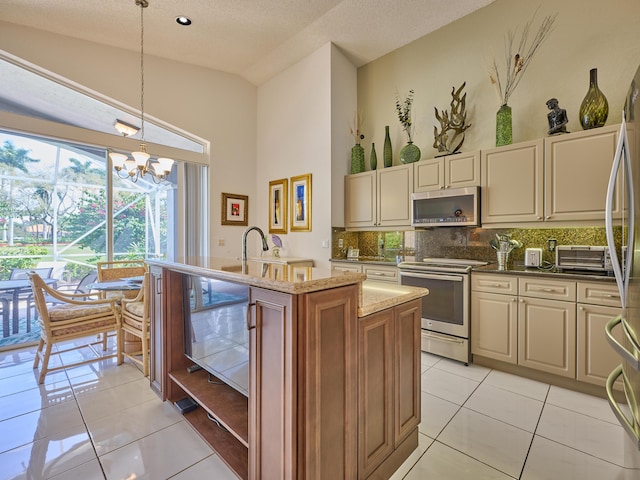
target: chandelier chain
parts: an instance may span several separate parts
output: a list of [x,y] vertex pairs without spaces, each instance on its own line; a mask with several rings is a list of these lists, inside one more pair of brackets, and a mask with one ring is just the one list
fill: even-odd
[[141,32],[140,41],[141,48],[140,49],[141,54],[140,57],[141,85],[141,93],[140,97],[141,109],[141,142],[144,143],[145,133],[144,105],[144,36],[144,9],[149,5],[145,0],[141,1],[137,0],[135,4],[140,5],[140,21],[141,25],[140,32]]

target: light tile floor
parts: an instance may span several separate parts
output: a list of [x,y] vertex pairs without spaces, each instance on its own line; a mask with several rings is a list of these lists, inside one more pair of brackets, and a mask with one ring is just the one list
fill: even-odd
[[[161,402],[149,388],[148,382],[136,367],[127,363],[117,368],[113,359],[48,375],[44,385],[39,386],[32,365],[35,347],[0,353],[0,479],[169,479],[184,480],[209,478],[219,480],[235,478],[219,458],[199,437],[170,404]],[[419,447],[391,479],[477,480],[482,479],[640,480],[640,468],[625,468],[625,436],[605,400],[473,365],[466,367],[456,362],[422,353],[422,422],[420,426]]]

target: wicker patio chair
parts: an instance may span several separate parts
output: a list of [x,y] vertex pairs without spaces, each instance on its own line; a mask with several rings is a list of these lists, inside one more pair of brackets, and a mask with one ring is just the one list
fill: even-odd
[[[122,364],[125,357],[140,365],[145,376],[149,375],[149,345],[150,333],[149,298],[148,294],[149,290],[149,272],[144,274],[143,281],[136,297],[131,299],[123,298],[121,301],[121,334],[119,335],[118,352],[118,365]],[[126,352],[124,346],[126,332],[140,339],[141,350],[132,352]]]
[[[146,263],[141,260],[121,260],[123,261],[100,262],[96,263],[98,281],[103,282],[134,277],[142,277],[148,270]],[[122,298],[134,298],[138,293],[137,289],[132,291],[102,292],[106,298],[114,297],[118,300]]]
[[[93,346],[101,343],[103,352],[107,350],[107,341],[108,333],[115,331],[118,345],[120,341],[120,316],[114,299],[91,299],[93,294],[67,294],[59,292],[47,285],[37,273],[30,273],[29,278],[32,289],[36,308],[39,314],[38,319],[41,330],[41,335],[34,362],[34,370],[42,362],[39,378],[39,384],[43,383],[47,373],[115,357],[118,353],[110,354],[100,354]],[[95,357],[74,363],[50,368],[49,363],[51,354],[59,354],[87,347],[91,349]],[[45,296],[53,298],[61,303],[52,306],[48,305]],[[52,351],[53,345],[63,342],[67,345],[58,347],[56,351]],[[100,333],[103,340],[93,342],[90,340]],[[69,340],[87,340],[80,343],[74,343]]]

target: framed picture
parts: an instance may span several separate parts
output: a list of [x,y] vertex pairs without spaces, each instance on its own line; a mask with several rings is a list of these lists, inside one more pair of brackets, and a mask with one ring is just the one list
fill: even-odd
[[311,174],[306,174],[291,178],[291,202],[290,204],[291,212],[290,231],[311,231]]
[[288,179],[284,179],[276,180],[269,182],[269,233],[287,233],[287,214],[288,210],[287,206],[288,200]]
[[244,195],[226,193],[222,193],[221,212],[221,221],[222,225],[227,225],[248,226],[248,196]]

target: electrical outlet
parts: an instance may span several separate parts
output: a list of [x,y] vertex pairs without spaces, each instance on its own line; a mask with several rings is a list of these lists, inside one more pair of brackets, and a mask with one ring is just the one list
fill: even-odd
[[225,244],[225,240],[223,239],[218,239],[218,246],[224,246]]
[[343,248],[344,244],[344,240],[341,238],[339,239],[338,240],[338,246],[339,248]]
[[549,252],[554,252],[557,246],[557,240],[555,239],[548,239],[547,242],[547,248]]

